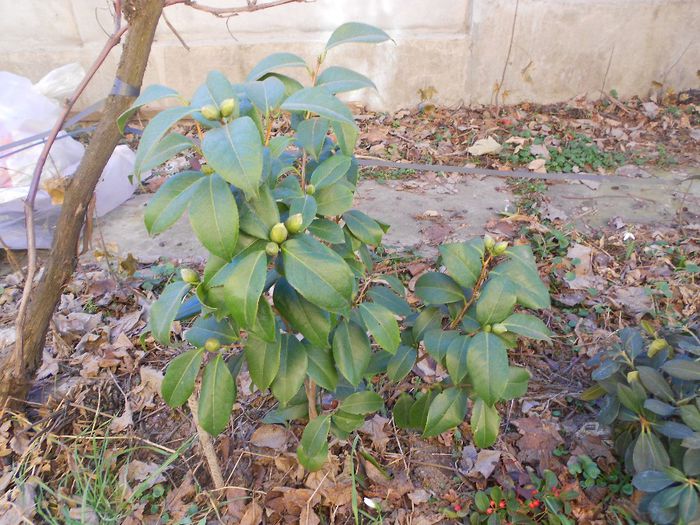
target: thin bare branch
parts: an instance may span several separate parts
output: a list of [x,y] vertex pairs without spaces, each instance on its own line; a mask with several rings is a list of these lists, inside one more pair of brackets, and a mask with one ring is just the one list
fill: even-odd
[[245,6],[231,7],[215,7],[200,4],[193,0],[165,0],[164,7],[180,4],[186,5],[195,9],[206,12],[218,17],[225,18],[236,16],[241,13],[251,12],[292,3],[305,2],[308,0],[275,0],[261,4],[253,3],[249,3]]
[[161,15],[166,24],[171,31],[179,41],[184,48],[188,51],[190,51],[190,47],[188,45],[179,33],[166,16],[164,10]]

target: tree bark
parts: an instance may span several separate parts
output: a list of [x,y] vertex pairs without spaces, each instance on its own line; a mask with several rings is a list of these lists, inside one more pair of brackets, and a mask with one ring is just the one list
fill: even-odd
[[[64,288],[68,284],[77,265],[78,244],[90,201],[103,170],[120,139],[116,120],[130,105],[136,97],[110,94],[106,101],[102,116],[91,139],[81,163],[66,191],[52,246],[43,275],[32,294],[22,326],[18,327],[22,339],[21,352],[12,349],[9,354],[0,356],[0,407],[5,406],[11,398],[24,399],[29,389],[33,377],[41,362],[46,334],[55,309]],[[156,28],[163,8],[162,0],[125,0],[123,7],[124,15],[129,24],[126,40],[116,74],[118,80],[130,86],[141,87]]]

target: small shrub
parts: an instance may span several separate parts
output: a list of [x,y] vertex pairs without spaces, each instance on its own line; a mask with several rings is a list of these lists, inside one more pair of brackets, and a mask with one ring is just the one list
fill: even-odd
[[584,398],[590,400],[602,397],[599,416],[601,423],[612,426],[615,440],[615,450],[629,472],[633,474],[633,485],[647,494],[641,504],[641,510],[648,511],[655,523],[689,523],[698,518],[698,482],[696,478],[700,473],[700,398],[697,393],[700,383],[700,343],[698,325],[693,329],[675,330],[665,329],[658,334],[645,322],[643,328],[626,328],[620,332],[620,343],[596,359],[598,366],[592,376],[598,384],[584,393]]

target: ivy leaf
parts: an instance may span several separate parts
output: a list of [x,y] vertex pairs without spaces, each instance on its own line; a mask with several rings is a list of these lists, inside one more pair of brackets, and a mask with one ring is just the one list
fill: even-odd
[[183,405],[189,398],[194,391],[195,383],[202,359],[203,348],[197,348],[186,352],[173,359],[168,366],[161,385],[161,393],[166,403],[173,408]]
[[204,176],[200,171],[185,171],[169,177],[150,200],[145,211],[144,218],[147,231],[151,236],[163,232],[177,221],[187,208],[191,198]]
[[397,350],[396,353],[392,356],[387,365],[387,375],[392,381],[399,382],[410,373],[417,359],[417,351],[413,348],[408,346],[400,345]]
[[299,143],[304,149],[314,160],[318,161],[325,141],[330,122],[326,119],[315,117],[304,120],[297,125],[296,138]]
[[191,285],[183,281],[175,281],[167,286],[163,291],[159,298],[151,306],[149,323],[154,339],[162,344],[167,345],[170,343],[170,330],[184,297],[191,287]]
[[456,426],[462,422],[466,414],[467,408],[467,395],[463,390],[452,387],[445,390],[439,394],[431,401],[426,420],[423,435],[425,437],[429,437],[436,436],[447,430]]
[[223,267],[211,280],[207,288],[211,289],[222,288],[225,313],[231,316],[242,328],[252,328],[256,320],[259,300],[264,288],[266,275],[267,258],[264,250],[255,250],[248,252],[243,252],[235,257],[232,262]]
[[345,155],[339,154],[331,156],[319,164],[312,173],[309,182],[318,190],[332,185],[345,177],[351,165],[351,158]]
[[382,30],[374,26],[368,24],[357,22],[348,22],[338,27],[331,35],[326,45],[326,50],[329,50],[339,45],[346,43],[379,43],[392,39],[389,35]]
[[308,470],[312,471],[319,470],[325,462],[328,452],[328,436],[330,429],[330,415],[326,414],[315,418],[308,423],[303,432],[301,441],[297,451],[298,458],[301,464]]
[[347,227],[354,236],[364,243],[375,246],[380,245],[384,233],[378,222],[359,210],[351,210],[343,213],[343,219]]
[[470,377],[473,383],[474,391],[488,404],[493,404],[501,398],[507,387],[509,376],[509,369],[507,351],[503,342],[497,337],[490,333],[481,332],[472,337],[467,356],[467,365]]
[[155,84],[146,87],[127,110],[125,111],[118,117],[117,122],[120,133],[124,135],[125,126],[128,121],[141,107],[161,99],[175,97],[179,96],[178,92],[170,87]]
[[344,313],[349,307],[354,284],[354,275],[351,269],[337,253],[308,235],[301,235],[285,242],[282,246],[283,259],[286,279],[304,298],[323,309],[335,313]]
[[382,397],[375,393],[376,392],[365,391],[352,394],[343,400],[338,409],[350,414],[363,415],[378,411],[382,409],[384,405]]
[[483,288],[476,303],[476,320],[483,325],[498,323],[504,320],[512,311],[516,302],[516,296],[513,284],[507,279],[496,277],[492,277],[487,282]]
[[476,399],[473,406],[471,419],[470,423],[472,428],[475,445],[481,448],[491,447],[494,444],[498,435],[500,423],[500,417],[495,407],[488,405],[481,399]]
[[220,353],[206,365],[203,376],[199,401],[198,413],[199,425],[211,435],[218,435],[227,427],[230,415],[236,396],[236,387],[235,382]]
[[275,77],[269,77],[264,80],[248,82],[243,85],[246,95],[250,100],[260,111],[264,115],[277,108],[281,103],[285,95],[285,86],[282,81]]
[[281,337],[281,343],[280,364],[278,373],[271,386],[271,390],[276,399],[284,406],[292,399],[302,386],[307,372],[308,362],[306,352],[302,344],[293,336],[283,334]]
[[550,342],[550,338],[551,332],[539,318],[529,314],[516,313],[511,315],[501,322],[506,326],[509,331],[528,338]]
[[348,107],[322,87],[311,87],[299,90],[293,94],[281,105],[281,109],[288,111],[307,111],[315,114],[334,122],[342,122],[356,127],[353,116]]
[[252,334],[249,334],[244,350],[245,355],[251,379],[258,388],[263,391],[270,387],[278,373],[280,368],[281,354],[281,338],[277,337],[273,342],[268,342]]
[[456,385],[462,382],[467,377],[468,371],[467,360],[471,338],[464,335],[459,335],[451,339],[452,341],[446,349],[445,360],[448,372],[453,383]]
[[400,333],[398,324],[392,313],[387,309],[379,304],[371,303],[362,303],[359,308],[362,319],[365,325],[375,340],[383,349],[391,354],[395,354],[400,344]]
[[282,68],[301,67],[307,68],[306,62],[300,57],[292,53],[281,52],[272,54],[262,60],[252,69],[247,78],[248,81],[253,81],[258,80],[265,75],[273,71]]
[[247,198],[256,197],[258,193],[258,187],[262,178],[263,162],[263,147],[257,127],[250,117],[245,116],[239,118],[224,126],[211,130],[206,133],[202,142],[202,151],[209,165],[228,182],[242,190]]
[[329,316],[321,309],[303,298],[285,279],[281,278],[275,285],[273,296],[274,304],[281,316],[295,331],[300,332],[313,345],[322,348],[330,348],[329,339],[331,325]]
[[449,243],[441,245],[439,249],[442,261],[447,269],[447,273],[461,286],[465,288],[472,288],[478,279],[482,271],[484,250],[483,240],[479,238],[470,241],[458,243]]
[[311,379],[321,387],[331,392],[335,391],[338,383],[338,374],[330,348],[324,349],[311,344],[305,345],[308,361],[308,374]]
[[420,276],[416,282],[415,287],[415,294],[426,304],[438,305],[464,301],[465,297],[460,287],[452,278],[445,274],[437,272],[427,272]]
[[194,112],[196,110],[188,106],[184,106],[166,109],[154,116],[143,131],[136,154],[134,166],[134,175],[138,176],[145,170],[144,167],[151,157],[158,152],[157,147],[165,133],[177,122],[186,116]]
[[218,320],[212,315],[207,317],[199,317],[185,334],[185,339],[194,346],[199,347],[203,347],[207,339],[216,338],[223,345],[231,344],[239,339],[239,333],[237,327],[233,324],[231,320],[226,318]]
[[376,91],[376,85],[366,76],[347,68],[336,66],[331,66],[322,71],[316,81],[316,85],[324,87],[334,94],[339,93],[352,91],[365,88],[374,88]]
[[338,369],[345,378],[355,387],[359,384],[368,365],[371,357],[371,351],[370,342],[364,330],[357,324],[344,319],[339,324],[333,336],[333,355]]
[[192,196],[189,211],[189,216],[192,227],[197,237],[205,248],[211,253],[225,259],[232,259],[238,238],[239,226],[238,211],[235,200],[228,185],[218,174],[214,173],[203,180],[197,187]]

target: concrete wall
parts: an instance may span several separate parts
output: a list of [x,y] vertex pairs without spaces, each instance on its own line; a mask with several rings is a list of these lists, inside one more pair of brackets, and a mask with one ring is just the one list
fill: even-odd
[[[146,83],[164,83],[189,96],[211,68],[221,69],[233,80],[241,79],[258,60],[275,51],[292,51],[312,61],[333,29],[343,21],[358,20],[382,27],[396,40],[396,44],[356,45],[336,48],[329,53],[328,63],[347,65],[375,79],[380,92],[351,95],[375,109],[391,110],[416,105],[420,100],[418,90],[432,86],[438,91],[434,99],[441,104],[490,103],[504,69],[517,0],[318,0],[305,4],[294,4],[232,18],[229,23],[182,5],[168,8],[167,17],[192,49],[188,53],[161,21],[147,71]],[[584,93],[597,99],[608,67],[605,90],[615,88],[621,96],[647,95],[656,80],[677,90],[698,87],[700,60],[700,0],[519,0],[514,36],[503,87],[508,101],[558,102]],[[100,49],[112,24],[106,0],[0,0],[0,70],[9,70],[37,80],[52,68],[75,60],[88,67]],[[104,96],[111,86],[118,53],[114,53],[89,89],[83,106]],[[213,6],[240,5],[244,0],[200,0]]]

